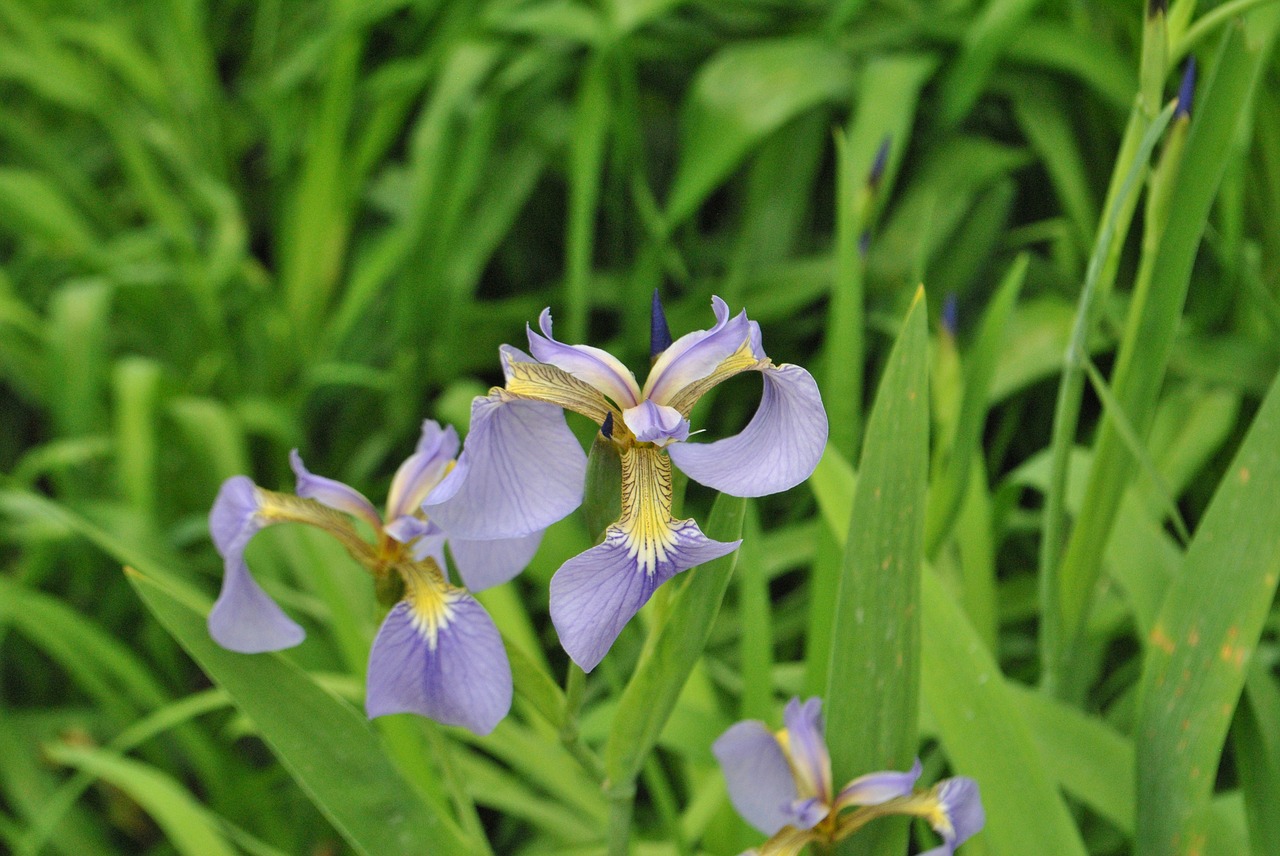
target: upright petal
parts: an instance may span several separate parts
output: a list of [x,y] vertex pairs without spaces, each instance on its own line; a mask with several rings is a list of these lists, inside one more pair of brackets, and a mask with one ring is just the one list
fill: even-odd
[[561,410],[553,405],[513,398],[502,390],[496,390],[487,397],[477,397],[473,403],[470,429],[459,466],[466,466],[466,476],[449,499],[435,505],[428,496],[427,513],[453,537],[470,540],[513,538],[539,531],[567,515],[582,502],[587,457],[566,424]]
[[922,768],[921,761],[917,758],[909,772],[886,771],[867,774],[854,779],[842,788],[836,800],[835,811],[850,806],[878,805],[910,794],[921,774]]
[[550,584],[550,614],[564,649],[584,671],[591,671],[603,658],[627,622],[649,599],[658,586],[678,573],[736,550],[741,541],[726,543],[705,538],[693,520],[670,521],[661,541],[644,542],[633,533],[616,524],[607,528],[604,542],[569,560],[555,573]]
[[417,713],[445,724],[462,726],[478,734],[488,734],[508,713],[512,697],[512,675],[500,635],[483,607],[459,588],[435,586],[429,595],[423,592],[424,581],[409,582],[406,599],[392,608],[378,633],[370,653],[366,710],[370,717],[405,712]]
[[426,420],[416,451],[400,465],[395,474],[388,495],[386,513],[386,521],[395,521],[399,517],[416,515],[431,492],[450,470],[458,451],[459,444],[456,431],[452,426],[443,429],[435,420]]
[[[710,375],[727,360],[751,344],[751,325],[744,312],[730,319],[728,305],[720,298],[712,296],[712,305],[717,321],[711,329],[685,334],[659,355],[649,373],[643,392],[644,397],[660,404],[670,404],[673,397],[682,389]],[[764,353],[748,355],[754,360],[764,359]]]
[[506,389],[513,397],[549,403],[583,415],[601,425],[609,415],[619,412],[600,389],[576,377],[555,365],[539,362],[513,346],[503,345],[500,350]]
[[544,532],[538,532],[516,538],[485,541],[450,539],[449,546],[454,558],[456,568],[463,584],[472,591],[480,591],[506,582],[518,575],[530,562],[537,550]]
[[305,637],[305,633],[299,625],[287,617],[277,604],[261,589],[249,572],[243,554],[250,539],[270,522],[260,514],[262,494],[249,478],[237,475],[223,483],[210,514],[210,531],[216,547],[224,560],[224,575],[220,594],[208,617],[208,627],[211,637],[224,648],[243,653],[257,653],[282,649],[298,645]]
[[800,798],[816,797],[826,806],[830,806],[832,793],[832,776],[830,759],[825,741],[820,698],[813,697],[801,703],[799,698],[792,698],[785,707],[784,714],[785,732],[788,751]]
[[376,532],[382,528],[382,519],[370,501],[358,491],[344,483],[310,473],[306,468],[296,448],[290,452],[290,462],[297,479],[296,490],[297,496],[307,499],[312,499],[332,509],[359,517],[369,523]]
[[711,749],[721,766],[732,805],[746,821],[765,835],[772,835],[792,821],[787,808],[797,797],[796,788],[786,756],[774,735],[760,721],[743,721],[732,726],[715,741]]
[[613,356],[600,349],[584,345],[567,345],[556,341],[552,335],[551,309],[547,308],[540,314],[539,323],[543,336],[528,330],[530,352],[537,360],[557,367],[594,387],[613,400],[619,408],[633,407],[640,399],[640,390],[632,372]]
[[799,484],[813,472],[824,449],[828,431],[827,419],[816,383],[810,373],[798,366],[787,364],[763,368],[764,387],[760,406],[748,425],[737,435],[707,444],[691,443],[673,444],[668,450],[675,464],[695,481],[733,496],[754,497],[776,493]]

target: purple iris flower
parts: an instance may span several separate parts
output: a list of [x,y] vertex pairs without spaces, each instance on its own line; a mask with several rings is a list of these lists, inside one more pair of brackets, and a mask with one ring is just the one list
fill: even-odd
[[[512,696],[512,676],[501,637],[484,608],[463,588],[451,584],[445,574],[444,547],[447,539],[462,584],[475,591],[507,581],[525,566],[538,547],[541,531],[506,540],[482,541],[453,538],[422,510],[424,502],[445,503],[466,479],[466,466],[454,460],[460,446],[455,430],[427,420],[415,452],[400,466],[392,480],[384,518],[366,497],[346,484],[309,473],[295,449],[290,460],[297,478],[297,496],[264,490],[242,475],[225,481],[210,513],[210,533],[226,565],[221,592],[208,618],[209,633],[222,647],[245,654],[278,650],[300,644],[305,634],[254,581],[243,556],[251,537],[266,526],[284,522],[307,523],[331,533],[382,587],[402,588],[404,594],[385,618],[370,651],[366,708],[369,717],[412,711],[446,724],[463,726],[479,734],[489,733],[508,712]],[[357,530],[350,517],[365,522],[374,534],[372,543]]]
[[[783,491],[805,480],[816,466],[827,440],[827,422],[817,385],[807,370],[790,364],[775,365],[762,350],[759,326],[743,313],[732,317],[725,302],[714,296],[715,325],[672,341],[655,293],[652,324],[654,339],[652,366],[643,388],[621,362],[607,352],[584,345],[567,345],[554,340],[549,308],[539,316],[540,333],[528,330],[529,354],[507,345],[501,349],[506,384],[473,402],[472,423],[463,458],[475,457],[468,478],[444,509],[428,508],[434,518],[453,532],[474,538],[516,536],[543,528],[571,512],[582,502],[586,457],[559,410],[570,410],[592,418],[621,455],[622,514],[605,532],[601,543],[564,563],[550,582],[550,614],[566,652],[587,672],[599,663],[629,619],[647,602],[657,587],[680,572],[733,551],[739,544],[708,539],[693,520],[677,520],[672,513],[672,462],[696,481],[732,496],[755,497]],[[690,413],[699,399],[717,384],[744,371],[760,371],[764,381],[763,397],[755,415],[740,434],[710,443],[690,442]]]
[[886,771],[859,776],[837,791],[833,789],[830,759],[825,741],[819,697],[802,702],[794,697],[784,709],[784,729],[773,733],[762,721],[742,721],[729,728],[713,745],[713,751],[722,767],[731,801],[741,816],[769,838],[758,850],[762,856],[799,853],[809,842],[834,843],[847,837],[875,818],[892,815],[909,815],[923,817],[943,839],[943,845],[921,856],[950,856],[955,848],[982,828],[984,817],[976,782],[966,777],[950,778],[924,792],[913,789],[922,772],[919,759],[908,772]]

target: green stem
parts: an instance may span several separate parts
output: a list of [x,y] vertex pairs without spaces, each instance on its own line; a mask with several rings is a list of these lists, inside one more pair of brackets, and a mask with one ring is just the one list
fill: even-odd
[[[1040,554],[1041,614],[1041,685],[1050,693],[1057,693],[1060,683],[1059,672],[1064,634],[1061,615],[1059,566],[1065,526],[1065,499],[1070,457],[1077,431],[1084,380],[1083,361],[1088,349],[1088,338],[1094,326],[1099,295],[1108,293],[1115,273],[1121,242],[1113,240],[1127,231],[1134,207],[1134,188],[1146,171],[1152,149],[1173,115],[1171,104],[1147,127],[1137,115],[1131,122],[1116,165],[1116,178],[1123,176],[1121,182],[1113,180],[1101,226],[1089,262],[1067,350],[1056,404],[1051,446],[1052,452],[1050,478],[1046,496]],[[1141,131],[1141,141],[1135,146],[1131,144]]]
[[607,786],[606,793],[610,807],[608,845],[607,856],[629,856],[629,842],[636,789],[634,779]]
[[430,748],[438,766],[447,791],[453,802],[455,811],[465,831],[472,840],[476,852],[492,856],[493,852],[486,835],[474,802],[453,759],[452,747],[436,725],[428,722],[424,726]]
[[571,662],[566,675],[565,690],[565,710],[559,736],[562,744],[588,774],[598,783],[602,783],[604,779],[604,767],[598,756],[582,742],[578,724],[579,716],[584,699],[586,682],[585,672],[575,663]]

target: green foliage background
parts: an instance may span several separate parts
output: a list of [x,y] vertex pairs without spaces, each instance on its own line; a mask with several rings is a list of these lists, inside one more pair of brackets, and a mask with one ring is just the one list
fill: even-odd
[[[645,854],[735,853],[760,839],[733,814],[708,746],[735,719],[773,723],[789,695],[824,695],[837,781],[923,756],[927,782],[957,772],[980,780],[989,824],[964,854],[1271,854],[1280,838],[1280,711],[1274,598],[1280,564],[1280,77],[1273,53],[1280,9],[1273,1],[1084,4],[1037,0],[451,0],[0,0],[0,850],[22,854],[595,853],[626,848]],[[310,631],[298,650],[250,658],[219,651],[202,630],[221,572],[204,520],[222,478],[245,472],[265,487],[288,489],[287,450],[299,447],[311,468],[380,496],[427,416],[465,428],[470,398],[500,379],[495,353],[550,304],[559,339],[604,346],[643,373],[652,290],[663,293],[674,333],[709,326],[712,293],[759,321],[772,358],[807,366],[819,379],[832,422],[831,447],[810,484],[742,506],[689,489],[684,510],[744,543],[736,559],[694,571],[657,597],[585,686],[558,687],[566,665],[546,616],[546,580],[590,535],[578,515],[553,527],[527,573],[482,598],[507,636],[518,680],[514,714],[485,739],[406,716],[367,725],[355,711],[378,609],[363,574],[324,536],[282,527],[256,538],[249,557],[258,578]],[[715,436],[738,430],[759,396],[746,378],[721,388],[696,417]],[[849,852],[899,854],[932,841],[926,829],[887,826]],[[1190,119],[1166,107],[1188,56],[1201,71]],[[888,141],[885,173],[867,184],[877,149]],[[958,306],[955,330],[938,322],[948,297]]]

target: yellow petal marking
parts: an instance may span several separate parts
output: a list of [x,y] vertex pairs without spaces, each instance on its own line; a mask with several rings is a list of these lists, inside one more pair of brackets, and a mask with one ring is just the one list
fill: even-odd
[[676,522],[671,514],[672,498],[671,460],[664,451],[648,444],[636,444],[621,450],[622,515],[616,525],[626,537],[629,555],[646,574],[654,573],[659,561],[665,561],[678,536],[672,524]]
[[405,600],[410,608],[410,613],[415,629],[426,638],[430,651],[436,650],[440,631],[448,627],[454,615],[453,604],[464,594],[463,590],[449,584],[434,560],[429,558],[419,562],[402,564],[397,567],[405,583]]
[[518,361],[508,359],[505,366],[507,378],[505,392],[518,398],[550,403],[586,416],[601,425],[607,414],[613,413],[616,422],[621,420],[621,413],[612,406],[601,391],[557,367],[548,364]]

